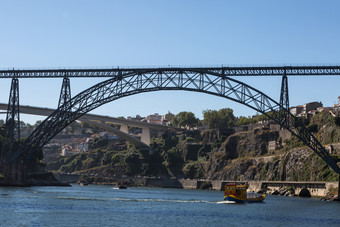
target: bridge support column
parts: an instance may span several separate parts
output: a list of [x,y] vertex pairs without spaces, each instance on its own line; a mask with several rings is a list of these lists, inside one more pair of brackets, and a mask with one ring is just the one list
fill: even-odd
[[150,133],[150,129],[148,128],[142,128],[142,132],[141,141],[146,144],[149,145],[151,144]]
[[[71,96],[70,81],[66,74],[63,79],[62,86],[61,90],[58,104],[58,108],[62,106],[66,103],[71,99]],[[68,108],[64,107],[63,106],[63,110],[65,110]]]
[[[5,162],[9,160],[14,152],[14,149],[19,150],[20,150],[20,123],[19,100],[19,82],[17,78],[13,78],[11,83],[11,87],[8,106],[6,120],[5,128],[5,132],[4,133],[6,138],[4,138],[2,149],[1,158],[2,161]],[[17,146],[13,146],[16,144],[17,142]]]
[[280,99],[280,105],[285,108],[288,112],[288,113],[287,113],[281,109],[280,108],[279,114],[280,112],[280,121],[285,125],[289,126],[288,122],[290,121],[288,119],[289,115],[289,101],[288,84],[288,79],[286,73],[286,71],[284,71],[284,74],[282,78],[281,88]]
[[336,200],[340,201],[340,175],[339,173],[338,187],[338,199]]
[[6,185],[11,186],[26,186],[28,185],[27,178],[27,170],[26,166],[22,160],[18,161],[16,161],[10,164],[5,165],[4,177],[5,183]]
[[121,124],[120,127],[120,131],[121,131],[127,134],[129,133],[128,129],[128,125],[124,124]]
[[288,79],[285,71],[284,74],[282,78],[281,88],[280,99],[280,105],[287,109],[288,111],[289,109],[289,101],[288,84]]

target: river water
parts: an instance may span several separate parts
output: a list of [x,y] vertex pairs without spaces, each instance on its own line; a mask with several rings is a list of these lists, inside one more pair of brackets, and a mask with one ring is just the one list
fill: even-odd
[[133,187],[123,190],[115,189],[111,186],[93,185],[86,186],[72,185],[72,187],[40,187],[18,188],[0,188],[0,220],[1,226],[122,226],[340,226],[340,202],[326,202],[316,199],[291,197],[267,196],[264,203],[252,204],[237,204],[222,202],[223,192],[219,191],[188,190],[180,189],[145,188]]

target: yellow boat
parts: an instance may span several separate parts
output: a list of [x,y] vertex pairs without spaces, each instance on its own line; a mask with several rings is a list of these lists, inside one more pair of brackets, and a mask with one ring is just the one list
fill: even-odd
[[224,200],[229,201],[233,201],[237,203],[243,203],[247,202],[248,203],[261,202],[265,199],[265,195],[253,194],[247,194],[247,191],[248,185],[238,185],[234,183],[229,183],[225,185],[225,187]]

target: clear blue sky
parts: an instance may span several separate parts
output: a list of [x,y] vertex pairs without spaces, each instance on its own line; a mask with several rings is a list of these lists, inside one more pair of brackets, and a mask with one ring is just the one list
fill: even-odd
[[[340,1],[322,0],[317,1],[309,0],[256,1],[252,0],[241,1],[157,0],[101,0],[95,1],[71,0],[48,1],[44,0],[0,0],[0,65],[0,69],[17,68],[111,67],[166,66],[210,66],[223,65],[227,66],[326,65],[340,65],[340,13]],[[168,112],[192,111],[202,119],[202,110],[208,109],[233,108],[236,116],[247,116],[255,114],[253,110],[223,98],[195,93],[172,91],[136,95],[118,100],[96,109],[93,113],[112,116],[134,116],[138,114],[144,116],[154,113],[164,114]],[[326,107],[333,105],[340,94],[340,77],[312,77],[295,78],[289,77],[290,101],[292,106],[314,101],[322,101]],[[20,104],[54,108],[57,106],[62,79],[20,79]],[[279,98],[281,78],[238,78],[264,92],[275,99]],[[101,80],[96,79],[70,79],[73,96]],[[8,103],[10,79],[0,79],[0,103]],[[39,118],[22,115],[21,119],[27,122],[34,122]],[[2,113],[0,119],[6,118]]]

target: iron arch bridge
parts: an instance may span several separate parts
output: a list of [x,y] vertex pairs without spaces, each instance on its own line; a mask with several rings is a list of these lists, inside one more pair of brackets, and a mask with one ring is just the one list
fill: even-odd
[[[178,90],[205,93],[225,98],[247,106],[267,116],[287,129],[309,147],[331,167],[336,172],[340,175],[340,168],[321,144],[309,130],[295,117],[289,112],[288,107],[282,103],[277,102],[260,91],[250,86],[231,77],[237,75],[336,75],[340,75],[340,67],[329,68],[325,67],[297,67],[293,68],[289,67],[279,67],[275,68],[257,68],[249,70],[231,68],[181,68],[122,70],[112,70],[113,74],[108,74],[112,71],[101,71],[98,76],[106,77],[113,76],[112,78],[97,84],[89,89],[85,90],[63,104],[40,124],[32,134],[27,139],[21,150],[16,151],[12,156],[11,161],[15,160],[22,155],[29,155],[33,152],[34,148],[41,148],[53,138],[58,133],[71,123],[86,113],[102,105],[124,97],[141,93],[166,90]],[[50,72],[53,77],[61,77],[69,74],[75,77],[86,76],[95,76],[91,70],[81,72],[69,70],[69,71]],[[23,72],[20,77],[29,77],[30,73],[32,77],[42,77],[42,73],[35,71],[36,72]],[[0,72],[0,77],[7,77],[7,74]],[[283,87],[288,85],[283,82]],[[284,96],[281,91],[281,98]],[[43,77],[47,77],[46,72]]]

